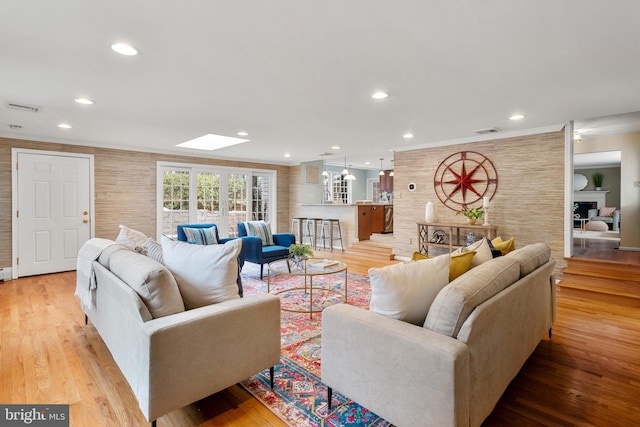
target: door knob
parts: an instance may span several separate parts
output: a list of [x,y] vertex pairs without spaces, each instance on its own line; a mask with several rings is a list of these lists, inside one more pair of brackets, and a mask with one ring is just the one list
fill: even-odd
[[89,212],[85,211],[84,210],[83,215],[87,216],[85,215],[88,215],[88,213]]
[[84,218],[83,223],[87,224],[85,223],[88,223],[88,221],[89,220],[85,219]]

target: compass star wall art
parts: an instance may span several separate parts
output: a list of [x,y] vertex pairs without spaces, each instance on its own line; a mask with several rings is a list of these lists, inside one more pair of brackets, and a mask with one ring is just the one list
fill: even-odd
[[482,154],[471,151],[463,151],[451,155],[441,162],[434,175],[434,189],[440,201],[452,210],[459,211],[470,205],[477,204],[484,197],[492,198],[496,191],[498,183],[497,172],[492,162]]

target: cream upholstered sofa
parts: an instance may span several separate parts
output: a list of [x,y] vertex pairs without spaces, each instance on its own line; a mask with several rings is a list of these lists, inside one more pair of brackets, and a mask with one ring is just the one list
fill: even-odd
[[[547,332],[551,335],[551,328],[555,315],[555,282],[552,274],[555,263],[550,257],[550,249],[545,243],[530,245],[478,265],[447,284],[438,292],[429,309],[423,326],[392,318],[346,304],[329,307],[323,311],[322,344],[322,380],[329,388],[329,400],[333,389],[352,399],[397,426],[479,426],[490,413],[508,385]],[[414,263],[418,269],[423,261]]]
[[[192,245],[182,242],[163,243],[165,261],[176,269],[175,277],[168,267],[153,259],[107,239],[91,239],[79,250],[76,295],[80,298],[83,311],[99,333],[136,397],[140,408],[146,419],[153,422],[163,415],[224,389],[269,367],[273,385],[273,367],[280,362],[280,302],[277,297],[266,295],[237,296],[237,258],[241,245],[240,239],[223,245]],[[228,274],[224,286],[204,296],[221,302],[206,304],[196,300],[194,287],[186,290],[178,286],[185,278],[176,258],[192,259],[194,275],[207,276],[199,267],[213,269],[216,276]],[[216,254],[220,257],[217,265],[207,260]]]

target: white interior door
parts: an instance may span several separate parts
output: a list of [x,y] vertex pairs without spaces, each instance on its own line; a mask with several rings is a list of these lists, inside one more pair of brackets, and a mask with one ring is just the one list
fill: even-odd
[[17,248],[18,258],[17,263],[18,277],[72,270],[76,269],[76,256],[81,245],[92,236],[91,218],[91,158],[85,157],[17,152]]

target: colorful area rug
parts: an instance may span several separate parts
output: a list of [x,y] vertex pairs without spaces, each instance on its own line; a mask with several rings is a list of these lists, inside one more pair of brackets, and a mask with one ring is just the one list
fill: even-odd
[[[269,371],[266,370],[242,382],[242,386],[290,426],[302,427],[329,426],[390,426],[390,424],[372,412],[334,391],[332,407],[329,411],[326,396],[326,388],[321,381],[321,362],[320,358],[322,313],[314,313],[312,318],[306,313],[295,313],[282,311],[281,324],[282,354],[280,364],[275,367],[275,381],[273,391],[269,385]],[[270,278],[271,293],[281,291],[281,307],[292,309],[308,308],[309,301],[303,290],[286,291],[295,287],[304,287],[304,278],[279,275]],[[330,287],[340,293],[344,291],[344,272],[335,275],[319,276],[314,277],[314,307],[342,302],[341,296],[333,292],[316,291],[316,286]],[[348,289],[347,303],[364,308],[369,307],[370,288],[367,276],[349,273],[347,285]],[[244,294],[267,293],[266,274],[264,281],[260,280],[259,266],[247,263],[243,269],[242,275]]]

